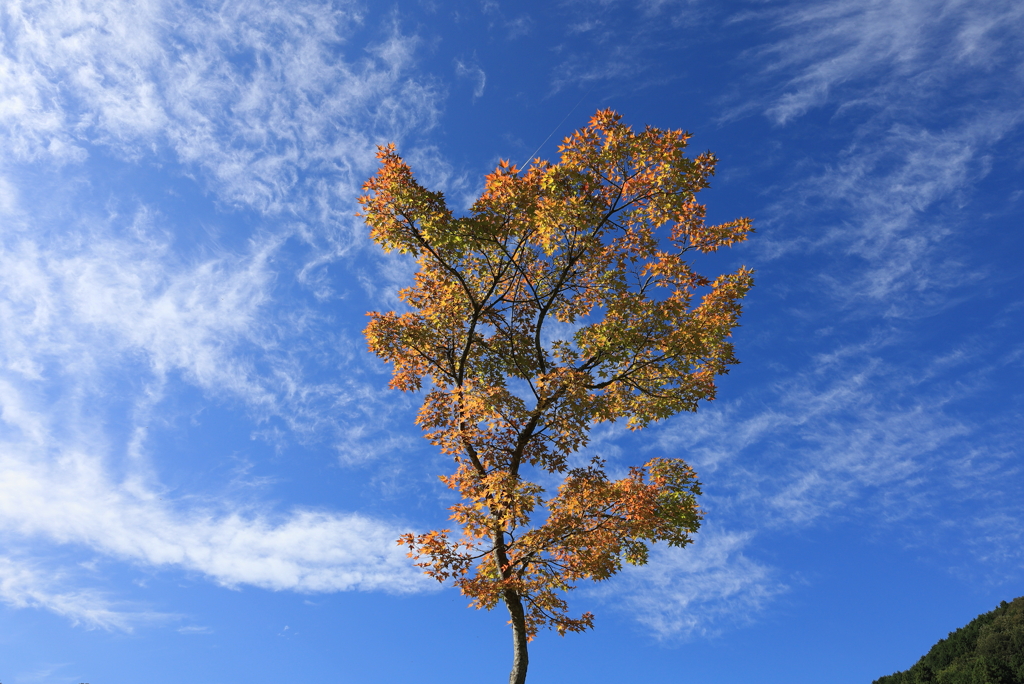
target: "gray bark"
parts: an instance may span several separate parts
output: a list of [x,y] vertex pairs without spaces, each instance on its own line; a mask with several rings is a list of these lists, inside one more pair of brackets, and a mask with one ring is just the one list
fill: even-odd
[[517,593],[509,590],[504,592],[503,598],[511,617],[513,635],[514,655],[512,669],[510,675],[509,684],[525,684],[528,665],[528,651],[524,609],[522,601]]

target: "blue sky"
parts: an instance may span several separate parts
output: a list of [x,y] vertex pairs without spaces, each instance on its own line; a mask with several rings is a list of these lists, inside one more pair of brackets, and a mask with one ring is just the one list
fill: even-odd
[[0,674],[4,684],[504,681],[511,658],[506,615],[469,610],[463,597],[419,575],[393,541],[400,533],[440,527],[451,499],[436,477],[450,468],[412,425],[418,400],[387,389],[388,369],[369,355],[361,335],[366,311],[390,309],[414,270],[408,261],[379,252],[354,214],[361,183],[375,171],[374,145],[394,140],[423,182],[466,209],[499,159],[554,158],[558,142],[599,108],[612,107],[632,125],[687,129],[694,154],[710,148],[723,160],[706,200],[710,220],[753,216],[757,233],[748,243],[700,263],[706,272],[749,265],[758,273],[735,343],[741,363],[722,381],[717,401],[633,435],[617,425],[595,427],[591,450],[619,468],[652,456],[683,456],[698,468],[708,517],[695,545],[684,550],[655,548],[649,565],[575,592],[569,605],[596,613],[596,630],[584,635],[541,634],[531,650],[530,682],[866,682],[910,665],[939,637],[1024,590],[1024,474],[1021,459],[1024,257],[1024,6],[1016,0],[624,1],[506,2],[124,2],[120,0],[5,0],[0,10]]

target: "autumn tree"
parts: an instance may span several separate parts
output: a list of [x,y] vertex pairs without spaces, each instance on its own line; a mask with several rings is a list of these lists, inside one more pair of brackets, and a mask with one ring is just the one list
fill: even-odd
[[511,684],[525,682],[529,643],[543,626],[563,634],[592,628],[593,614],[569,615],[565,595],[581,580],[606,580],[626,563],[645,564],[650,542],[687,546],[703,517],[695,498],[701,493],[694,471],[680,458],[655,458],[612,477],[602,459],[581,460],[592,424],[623,419],[633,431],[715,398],[715,378],[737,362],[729,340],[741,312],[740,302],[752,284],[752,272],[745,267],[712,280],[696,272],[685,258],[690,251],[708,253],[744,240],[752,230],[749,218],[710,226],[695,194],[708,187],[718,159],[709,152],[686,158],[687,133],[648,127],[636,133],[612,110],[601,111],[560,145],[560,162],[533,161],[525,171],[502,161],[466,217],[453,215],[442,194],[421,187],[392,144],[379,148],[380,169],[365,185],[361,214],[382,249],[414,256],[419,268],[413,285],[399,292],[409,312],[372,313],[365,334],[371,350],[394,367],[391,387],[405,391],[427,390],[417,420],[430,442],[454,457],[454,471],[440,478],[461,497],[449,516],[458,528],[404,535],[399,541],[426,572],[441,582],[452,581],[475,607],[490,609],[504,602],[515,639]]

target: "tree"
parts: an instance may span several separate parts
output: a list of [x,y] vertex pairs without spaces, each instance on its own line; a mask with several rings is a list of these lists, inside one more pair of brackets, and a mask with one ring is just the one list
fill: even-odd
[[940,640],[908,670],[881,677],[873,684],[896,684],[926,682],[941,684],[1024,684],[1024,597],[1019,597],[1010,602],[1003,601],[992,611],[982,614],[963,627],[949,633],[947,638]]
[[[428,388],[417,421],[430,441],[455,458],[455,471],[440,478],[462,498],[450,511],[459,533],[444,529],[400,538],[425,572],[442,582],[451,580],[477,609],[506,604],[515,641],[511,684],[525,682],[529,642],[543,626],[563,634],[592,628],[593,614],[570,616],[564,595],[581,580],[606,580],[626,563],[644,564],[650,542],[663,541],[681,547],[689,543],[703,516],[695,497],[701,493],[695,472],[680,458],[655,458],[613,480],[601,459],[578,462],[592,423],[624,419],[633,431],[715,398],[715,378],[737,362],[729,339],[741,312],[740,301],[752,285],[752,271],[744,268],[711,281],[693,270],[683,257],[688,251],[709,252],[745,240],[752,229],[749,218],[709,227],[695,193],[707,187],[718,159],[708,151],[691,160],[684,155],[689,133],[650,128],[635,134],[612,110],[604,110],[560,145],[561,159],[556,165],[536,159],[524,172],[504,161],[486,179],[485,189],[466,217],[455,217],[441,194],[421,187],[392,144],[379,148],[380,169],[365,185],[361,213],[382,248],[414,256],[419,267],[414,284],[399,293],[410,312],[372,312],[365,334],[372,352],[394,366],[391,387],[408,392]],[[537,483],[562,478],[554,492]]]

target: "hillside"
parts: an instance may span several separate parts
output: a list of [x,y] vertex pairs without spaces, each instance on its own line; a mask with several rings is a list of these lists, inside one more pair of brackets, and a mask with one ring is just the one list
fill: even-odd
[[983,614],[938,642],[910,669],[879,678],[872,684],[1024,684],[1024,597],[1019,597],[1008,603],[1004,601],[994,610]]

